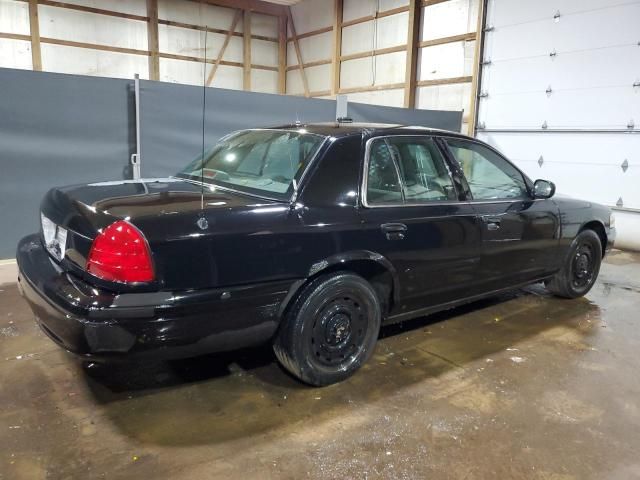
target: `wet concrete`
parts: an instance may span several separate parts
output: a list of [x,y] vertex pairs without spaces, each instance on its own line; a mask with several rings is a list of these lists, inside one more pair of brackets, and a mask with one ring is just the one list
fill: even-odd
[[569,479],[640,479],[640,328],[640,255],[614,251],[603,267],[600,279],[587,298],[571,301],[552,298],[540,285],[384,330],[373,358],[357,375],[341,384],[317,390],[299,384],[278,367],[269,348],[166,363],[88,368],[56,347],[36,328],[31,313],[12,283],[0,287],[0,479],[117,478],[191,479],[234,478],[334,478]]

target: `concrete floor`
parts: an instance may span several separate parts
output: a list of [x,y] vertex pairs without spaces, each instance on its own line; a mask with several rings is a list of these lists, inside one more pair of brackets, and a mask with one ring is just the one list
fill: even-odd
[[55,346],[39,331],[13,283],[0,287],[0,479],[117,478],[189,479],[236,478],[408,479],[419,478],[484,479],[526,478],[543,479],[640,479],[640,256],[616,251],[608,258],[597,284],[587,298],[571,301],[553,298],[537,286],[385,330],[372,359],[352,380],[320,390],[299,385],[277,366],[269,348],[189,360],[109,369],[84,366]]

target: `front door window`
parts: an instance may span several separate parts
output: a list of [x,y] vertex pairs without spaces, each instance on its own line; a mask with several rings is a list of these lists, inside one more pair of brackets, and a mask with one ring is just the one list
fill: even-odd
[[528,198],[528,190],[522,174],[512,165],[490,149],[477,143],[454,139],[448,139],[447,143],[453,155],[462,168],[474,200],[491,200]]

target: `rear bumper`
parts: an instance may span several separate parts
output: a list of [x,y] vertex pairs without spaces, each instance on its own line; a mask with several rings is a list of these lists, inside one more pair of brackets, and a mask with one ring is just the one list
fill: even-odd
[[108,360],[148,357],[170,358],[191,356],[206,353],[232,350],[262,343],[269,340],[277,330],[280,306],[294,281],[275,282],[223,289],[194,290],[181,292],[162,292],[120,294],[96,288],[61,270],[44,249],[37,234],[21,239],[16,256],[19,269],[18,287],[32,309],[41,328],[57,344],[71,352],[89,359]]

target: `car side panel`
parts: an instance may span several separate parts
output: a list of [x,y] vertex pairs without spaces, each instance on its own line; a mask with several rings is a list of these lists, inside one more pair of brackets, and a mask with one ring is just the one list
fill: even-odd
[[487,290],[503,288],[511,284],[535,280],[557,270],[559,265],[559,251],[560,223],[558,208],[551,199],[528,200],[485,202],[474,202],[473,205],[481,219],[482,227],[482,258],[478,274]]

